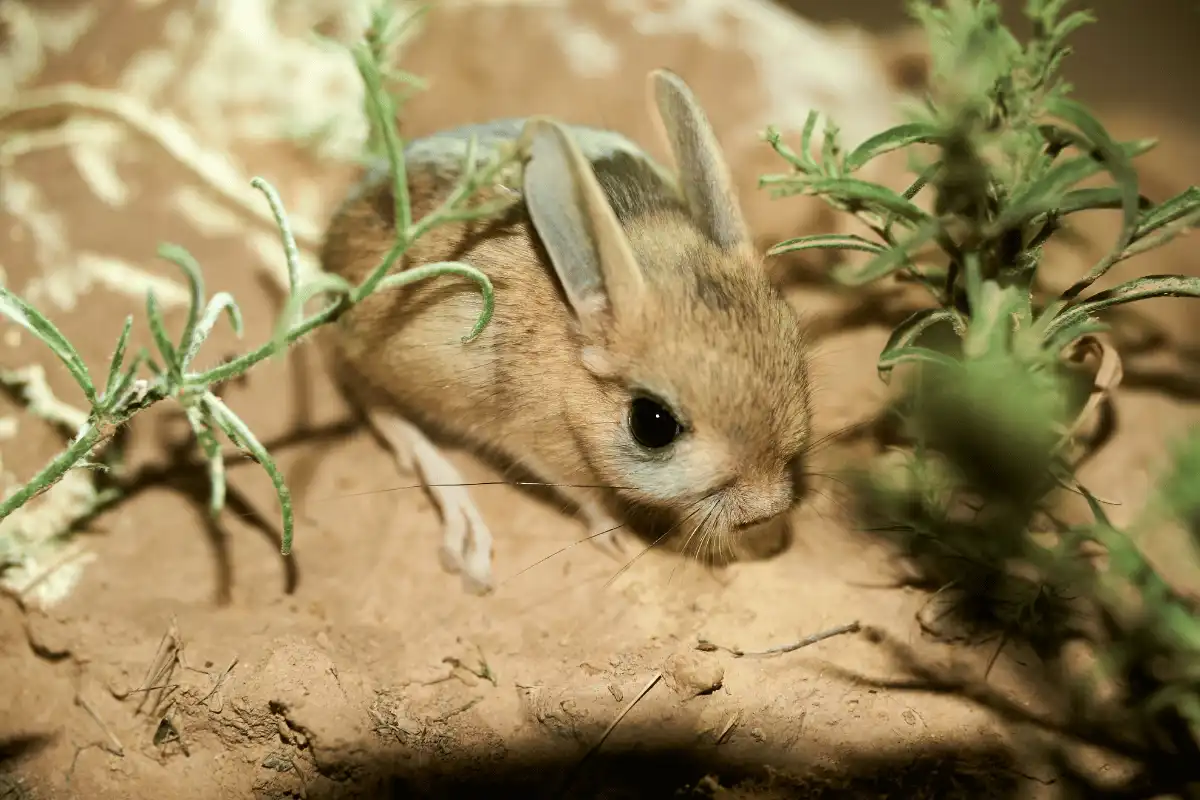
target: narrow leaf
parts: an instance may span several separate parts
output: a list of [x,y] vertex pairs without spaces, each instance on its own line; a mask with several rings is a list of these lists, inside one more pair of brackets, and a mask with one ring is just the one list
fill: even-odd
[[[1039,130],[1046,141],[1050,143],[1057,143],[1065,146],[1070,145],[1090,155],[1094,147],[1093,142],[1080,132],[1076,130],[1052,124],[1039,125]],[[1151,137],[1121,142],[1116,144],[1119,150],[1129,159],[1136,158],[1154,149],[1159,143],[1156,138]]]
[[1195,209],[1188,214],[1166,224],[1143,237],[1134,239],[1114,261],[1119,262],[1164,245],[1170,241],[1195,229],[1200,225],[1200,209]]
[[793,178],[780,184],[780,192],[787,194],[809,194],[831,197],[840,201],[867,206],[871,205],[876,206],[878,210],[890,212],[912,223],[921,224],[929,221],[928,215],[912,202],[894,191],[880,185],[853,178],[821,178],[817,179]]
[[132,315],[126,317],[122,332],[110,361],[104,396],[104,406],[109,409],[118,400],[114,390],[120,385],[122,378],[122,368],[134,319]]
[[1152,275],[1132,280],[1097,294],[1064,310],[1045,327],[1044,339],[1048,340],[1060,330],[1110,307],[1151,298],[1181,297],[1200,298],[1200,278],[1171,275]]
[[[205,289],[199,264],[185,248],[171,244],[162,244],[158,249],[158,255],[179,267],[184,274],[189,284],[189,309],[184,328],[179,340],[178,351],[187,353],[191,349],[191,338],[204,302]],[[180,369],[186,369],[187,362],[180,364]]]
[[812,156],[812,140],[820,114],[815,110],[810,110],[806,117],[801,136],[801,149],[799,154],[802,164],[807,167],[807,171],[816,172],[818,167]]
[[1088,315],[1082,318],[1078,318],[1068,326],[1056,330],[1053,336],[1036,345],[1051,353],[1060,354],[1077,340],[1085,336],[1099,334],[1109,330],[1109,326]]
[[188,409],[187,417],[199,444],[208,462],[209,467],[210,491],[209,514],[215,520],[225,507],[227,487],[224,458],[213,428],[213,421],[209,418],[205,408],[193,407]]
[[368,48],[360,46],[353,51],[358,71],[364,82],[371,127],[374,135],[381,139],[390,169],[395,207],[393,221],[398,236],[404,236],[413,225],[411,201],[408,189],[407,168],[401,139],[397,129],[395,103],[383,87],[379,63]]
[[1056,163],[1043,173],[1039,178],[1016,193],[1003,213],[995,223],[997,230],[1011,228],[1030,218],[1053,211],[1062,202],[1066,190],[1101,171],[1099,166],[1091,157],[1079,156]]
[[[1116,187],[1097,187],[1073,190],[1066,193],[1053,210],[1060,216],[1088,210],[1113,209],[1121,208],[1124,201],[1123,191]],[[1139,197],[1138,203],[1140,208],[1145,209],[1151,205],[1150,201],[1144,197]]]
[[1021,290],[1016,286],[1001,287],[995,280],[980,281],[976,294],[971,301],[971,311],[964,343],[964,355],[970,358],[977,358],[989,355],[1000,355],[1008,351],[1013,331],[1014,315],[1022,304]]
[[1120,150],[1127,158],[1132,159],[1142,155],[1154,149],[1158,143],[1158,139],[1151,137],[1119,143],[1118,146]]
[[49,347],[55,355],[66,367],[80,387],[90,404],[94,404],[96,399],[95,388],[89,373],[81,357],[73,346],[47,317],[13,293],[0,285],[0,314],[29,331],[37,338]]
[[846,286],[861,286],[887,276],[902,268],[907,262],[911,252],[927,242],[935,235],[938,227],[936,221],[931,221],[918,229],[907,239],[896,246],[885,250],[865,264],[842,263],[837,265],[831,272],[834,279]]
[[946,309],[930,309],[919,310],[909,317],[892,332],[879,357],[877,368],[880,377],[885,383],[889,381],[891,373],[897,362],[897,356],[903,356],[904,352],[913,350],[913,344],[928,330],[939,323],[948,323],[957,330],[961,323],[955,313]]
[[[907,200],[912,200],[921,190],[925,188],[943,167],[942,162],[935,162],[924,169],[901,195]],[[897,216],[893,213],[889,213],[883,222],[884,235],[890,235]]]
[[292,228],[282,200],[274,186],[261,177],[253,177],[250,182],[253,187],[261,192],[267,200],[273,216],[280,233],[281,241],[285,256],[290,292],[295,292],[299,284],[299,253]]
[[839,162],[840,148],[838,139],[839,129],[832,121],[826,120],[823,145],[821,150],[822,170],[824,175],[832,177],[839,177],[841,173]]
[[920,143],[929,144],[938,144],[941,140],[939,130],[932,125],[924,123],[909,123],[896,126],[869,138],[853,150],[844,160],[844,169],[849,173],[856,171],[875,158],[885,153]]
[[1077,296],[1108,270],[1131,241],[1138,223],[1139,197],[1138,176],[1130,159],[1123,150],[1083,105],[1063,97],[1054,97],[1047,100],[1047,111],[1069,122],[1090,140],[1100,155],[1104,167],[1112,176],[1122,196],[1123,224],[1111,255],[1092,268],[1086,276],[1071,287],[1063,296],[1069,298]]
[[771,256],[813,249],[830,249],[853,250],[878,254],[886,251],[883,246],[864,237],[852,234],[821,234],[790,239],[777,244],[768,250],[767,254]]
[[210,392],[206,392],[202,399],[202,403],[215,423],[240,447],[254,457],[268,475],[276,491],[281,509],[283,531],[282,538],[281,554],[287,556],[291,554],[294,525],[294,516],[290,492],[279,469],[271,456],[242,420],[238,417],[218,398]]
[[1138,221],[1133,238],[1141,239],[1158,229],[1200,211],[1200,187],[1192,186],[1183,192],[1146,211]]
[[193,337],[191,348],[185,356],[184,362],[190,365],[200,348],[207,339],[221,314],[226,313],[236,337],[241,338],[243,331],[243,321],[240,309],[233,297],[228,292],[219,292],[212,297],[197,323]]
[[303,309],[311,299],[322,293],[335,295],[335,302],[340,302],[351,295],[354,287],[342,277],[331,273],[320,272],[307,283],[292,293],[288,298],[284,308],[276,322],[272,337],[273,347],[281,353],[286,343],[286,338],[295,321],[301,314]]
[[166,372],[177,382],[181,379],[182,374],[178,360],[178,356],[166,330],[165,322],[159,305],[153,290],[147,292],[146,307],[149,328],[160,354],[163,359]]
[[[802,155],[797,153],[784,143],[781,132],[773,126],[769,126],[762,135],[763,139],[771,146],[773,150],[791,166],[794,172],[807,172],[811,171],[809,162]],[[760,177],[759,186],[764,186],[771,182],[769,178]],[[777,175],[768,177],[778,180],[786,176]]]
[[491,320],[494,312],[494,287],[488,276],[476,268],[462,262],[437,262],[419,267],[408,269],[396,274],[389,275],[378,283],[378,290],[394,288],[440,276],[453,275],[464,277],[476,282],[479,286],[483,302],[483,308],[474,328],[461,340],[466,343],[478,337]]
[[109,413],[119,417],[124,417],[129,410],[127,404],[131,398],[130,393],[137,378],[138,368],[149,359],[145,348],[137,352],[125,371],[120,377],[111,394],[112,405],[106,409]]
[[914,346],[898,347],[885,358],[881,356],[876,368],[881,374],[886,374],[902,363],[915,362],[922,362],[932,364],[949,369],[955,369],[960,367],[960,362],[952,357],[929,348]]

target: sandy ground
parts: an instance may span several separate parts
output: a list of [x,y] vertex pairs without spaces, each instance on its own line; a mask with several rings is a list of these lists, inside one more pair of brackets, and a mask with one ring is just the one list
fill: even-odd
[[[913,618],[927,598],[893,586],[898,571],[888,550],[855,532],[834,481],[824,481],[795,519],[796,541],[781,555],[713,571],[654,550],[621,574],[590,546],[572,547],[583,526],[509,486],[479,487],[474,493],[497,538],[498,591],[488,598],[471,597],[437,563],[438,519],[428,500],[395,472],[388,454],[354,422],[309,348],[263,364],[224,396],[276,455],[298,501],[295,557],[280,559],[277,503],[265,474],[245,459],[230,464],[230,508],[217,524],[207,521],[206,470],[187,447],[186,427],[166,403],[136,420],[128,466],[137,491],[77,533],[91,560],[76,563],[77,584],[42,596],[43,611],[0,599],[0,798],[447,797],[563,789],[574,797],[799,796],[1009,797],[1055,795],[1054,775],[1005,725],[957,698],[869,689],[854,676],[895,677],[898,663],[877,640],[888,636],[933,665],[963,664],[981,674],[997,642],[946,645],[924,638]],[[57,147],[19,155],[10,168],[3,223],[0,256],[8,286],[36,295],[95,370],[105,365],[125,314],[142,312],[127,290],[145,280],[109,270],[54,270],[56,260],[118,259],[145,274],[176,279],[152,254],[163,239],[187,245],[204,266],[210,292],[229,290],[243,303],[247,343],[269,336],[273,307],[262,277],[263,229],[197,211],[179,198],[195,177],[154,144],[135,140],[110,159],[120,176],[106,184],[87,151]],[[1200,345],[1200,332],[1178,300],[1147,308],[1168,339],[1128,364],[1116,438],[1090,463],[1085,478],[1096,494],[1118,501],[1118,523],[1143,500],[1165,443],[1197,419],[1198,377],[1179,367]],[[413,70],[472,95],[470,102],[424,95],[404,122],[415,133],[471,117],[588,105],[593,116],[642,119],[641,106],[626,112],[617,76],[594,80],[586,103],[547,76],[545,92],[511,90],[534,68],[506,58],[537,46],[505,39],[447,65],[446,44],[487,41],[490,11],[478,10],[473,29],[455,19],[412,44]],[[178,31],[192,4],[148,1],[91,17],[81,38],[50,37],[34,86],[75,79],[101,88],[118,85],[130,62],[166,45],[184,63],[203,63],[203,24],[186,36]],[[862,320],[855,301],[820,288],[799,286],[793,298],[829,331],[818,344],[817,426],[826,433],[871,416],[882,398],[873,363],[888,331],[879,319]],[[286,198],[318,221],[347,185],[350,171],[299,148],[207,128],[192,118],[201,140],[276,182]],[[1119,134],[1161,134],[1165,150],[1147,161],[1147,192],[1158,199],[1195,180],[1200,157],[1195,131],[1169,113],[1104,97]],[[2,441],[3,468],[22,478],[62,446],[57,432],[0,398],[0,414],[19,420],[19,434]],[[696,650],[698,640],[758,651],[854,621],[869,629],[775,658],[756,659]],[[5,330],[3,366],[44,363],[52,386],[69,400],[69,381],[36,344]],[[1028,697],[1031,655],[1009,647],[988,675],[993,688]],[[1133,270],[1197,272],[1194,242],[1178,244]],[[178,74],[145,95],[186,117],[192,91]],[[824,447],[818,468],[829,472],[876,449],[862,442]],[[795,226],[793,211],[758,206],[762,232]],[[203,356],[211,364],[241,345],[220,328]],[[455,454],[469,480],[496,479],[470,455]],[[737,113],[733,96],[711,113],[727,130]],[[54,2],[38,12],[67,14],[83,5]],[[247,114],[266,103],[248,90],[240,102]],[[1169,546],[1150,543],[1165,564],[1176,563]],[[489,64],[507,65],[507,79],[482,70]],[[1093,235],[1111,235],[1101,219]]]

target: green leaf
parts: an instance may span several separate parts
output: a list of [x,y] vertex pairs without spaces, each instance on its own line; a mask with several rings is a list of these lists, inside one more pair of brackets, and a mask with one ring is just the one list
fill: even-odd
[[260,191],[267,200],[281,237],[281,241],[284,251],[289,283],[289,292],[294,292],[299,284],[299,253],[291,226],[283,202],[274,186],[261,177],[253,177],[250,182],[252,187]]
[[1058,162],[1045,171],[1040,177],[1016,193],[993,226],[998,230],[1012,228],[1031,218],[1053,211],[1062,201],[1068,189],[1100,171],[1100,167],[1091,157],[1079,156]]
[[112,404],[105,411],[119,416],[125,414],[127,410],[121,406],[127,399],[128,394],[137,378],[137,372],[139,367],[148,360],[148,355],[145,349],[140,349],[129,364],[127,369],[120,377],[110,396]]
[[106,409],[111,409],[112,405],[117,402],[116,389],[120,385],[122,377],[122,369],[129,339],[134,320],[132,315],[126,317],[122,332],[110,361],[104,396],[104,405]]
[[806,120],[801,133],[801,149],[799,154],[802,164],[808,168],[808,171],[817,172],[817,165],[812,156],[812,140],[820,114],[815,110],[810,110],[806,117]]
[[261,465],[268,475],[276,491],[281,509],[283,529],[281,554],[287,556],[291,554],[294,526],[294,516],[290,492],[278,467],[271,456],[242,420],[238,417],[218,398],[210,392],[206,392],[200,400],[215,424],[229,436],[230,440],[246,451]]
[[1132,280],[1097,294],[1064,310],[1046,326],[1043,338],[1047,340],[1061,329],[1074,324],[1079,320],[1089,317],[1106,308],[1146,299],[1174,297],[1200,298],[1200,278],[1171,275],[1152,275]]
[[926,167],[922,171],[902,194],[905,199],[911,200],[926,186],[931,182],[943,166],[940,162],[936,162]]
[[1069,35],[1085,25],[1095,23],[1095,16],[1090,11],[1075,11],[1070,14],[1063,20],[1054,26],[1054,31],[1053,40],[1057,43],[1062,41]]
[[920,143],[929,144],[939,144],[942,139],[939,129],[927,123],[909,123],[896,126],[869,138],[853,150],[845,159],[844,166],[846,172],[851,173],[860,169],[873,159],[885,153]]
[[881,356],[877,365],[877,370],[881,373],[889,373],[897,366],[903,363],[914,362],[922,362],[950,369],[956,369],[960,367],[960,362],[952,357],[929,348],[914,346],[903,346]]
[[1135,240],[1143,238],[1157,230],[1170,224],[1200,212],[1200,187],[1192,186],[1178,195],[1146,211],[1138,221],[1133,237]]
[[408,189],[407,168],[401,140],[396,123],[396,104],[383,87],[379,63],[368,47],[360,46],[353,50],[357,67],[365,86],[367,104],[372,133],[381,139],[390,169],[395,208],[392,222],[398,237],[404,237],[413,225],[411,200]]
[[1183,297],[1200,298],[1200,278],[1174,275],[1152,275],[1135,279],[1099,293],[1072,307],[1071,311],[1084,310],[1091,313],[1113,306],[1149,298]]
[[[942,162],[936,162],[926,167],[922,171],[901,195],[907,200],[912,200],[937,174],[943,167]],[[896,215],[889,213],[883,221],[884,236],[889,236],[896,220]]]
[[982,303],[983,281],[981,254],[977,251],[970,251],[964,256],[965,290],[967,300],[974,315],[976,305]]
[[777,244],[767,251],[767,255],[771,256],[813,249],[829,249],[852,250],[878,254],[886,251],[883,246],[864,237],[852,234],[821,234],[790,239]]
[[1129,156],[1123,146],[1118,144],[1084,105],[1064,97],[1052,97],[1046,104],[1046,110],[1073,125],[1091,142],[1098,152],[1104,168],[1110,173],[1122,195],[1124,215],[1120,248],[1125,246],[1138,221],[1138,175]]
[[399,9],[392,4],[382,3],[374,5],[368,36],[376,42],[382,53],[393,45],[432,8],[432,4],[428,3],[417,7],[403,17],[397,25],[396,18]]
[[[1056,150],[1070,146],[1083,151],[1093,157],[1094,143],[1080,131],[1054,124],[1043,124],[1038,126],[1039,133],[1046,142],[1048,146]],[[1136,158],[1154,149],[1159,143],[1156,138],[1150,137],[1116,143],[1117,148],[1129,159]]]
[[[782,135],[778,129],[773,126],[768,126],[761,136],[772,148],[783,159],[793,168],[793,172],[808,172],[813,171],[809,162],[806,158],[794,151],[782,141]],[[759,180],[760,188],[764,186],[790,176],[778,175],[761,176]]]
[[47,317],[13,293],[0,285],[0,314],[29,331],[37,338],[49,347],[55,355],[65,366],[80,387],[90,404],[95,404],[96,398],[95,388],[87,368],[79,354],[73,346]]
[[390,288],[395,288],[439,276],[452,275],[468,278],[479,285],[483,303],[483,308],[475,326],[462,340],[465,344],[478,337],[490,322],[494,312],[494,290],[493,285],[488,276],[476,268],[461,262],[435,262],[384,277],[378,284],[378,291]]
[[840,283],[847,286],[861,286],[890,275],[900,269],[907,263],[909,255],[913,250],[927,242],[937,233],[938,227],[937,221],[931,221],[917,229],[909,238],[894,247],[885,250],[865,264],[840,263],[832,271],[832,277]]
[[961,321],[956,313],[946,309],[922,309],[910,316],[893,331],[880,354],[877,369],[880,377],[885,383],[889,381],[891,372],[905,352],[912,352],[914,343],[928,330],[939,323],[948,323],[957,331],[961,326]]
[[221,314],[226,313],[235,335],[240,339],[243,334],[243,318],[239,307],[233,297],[228,292],[219,292],[212,297],[201,316],[195,328],[191,348],[185,356],[185,363],[190,364],[197,354],[199,349],[207,339]]
[[273,346],[277,352],[282,352],[286,342],[287,334],[307,303],[313,298],[322,293],[335,295],[335,302],[339,302],[351,296],[354,287],[342,277],[331,273],[319,272],[307,283],[289,296],[282,312],[277,320],[272,336]]
[[824,133],[824,139],[821,153],[823,174],[833,177],[839,177],[841,173],[839,162],[840,148],[838,139],[839,129],[831,120],[827,120]]
[[[1055,202],[1034,203],[1021,210],[1021,214],[1007,213],[989,229],[989,235],[994,236],[999,235],[1002,231],[1027,224],[1038,217],[1054,215],[1061,218],[1071,214],[1093,210],[1119,209],[1123,207],[1124,197],[1123,193],[1117,186],[1092,187],[1067,191]],[[1139,196],[1139,208],[1146,209],[1152,206],[1151,202],[1143,196]]]
[[1035,343],[1034,346],[1054,354],[1060,354],[1071,344],[1086,335],[1091,335],[1105,332],[1109,330],[1109,326],[1088,315],[1081,318],[1077,318],[1067,326],[1055,330],[1052,336]]
[[1077,296],[1108,270],[1131,241],[1138,223],[1139,198],[1138,176],[1129,157],[1101,125],[1082,104],[1062,97],[1047,99],[1047,110],[1075,126],[1093,145],[1098,152],[1105,168],[1112,176],[1122,196],[1123,222],[1121,230],[1111,255],[1092,268],[1086,276],[1071,287],[1063,296],[1069,298]]
[[[1052,211],[1060,216],[1083,211],[1121,208],[1124,201],[1123,192],[1117,187],[1099,187],[1073,190],[1066,193]],[[1149,201],[1139,196],[1139,207],[1144,208],[1149,205]]]
[[1118,143],[1118,147],[1125,156],[1130,159],[1136,158],[1154,149],[1158,144],[1158,139],[1151,137]]
[[1008,350],[1014,328],[1015,317],[1022,304],[1022,293],[1018,286],[1001,287],[995,280],[985,280],[980,283],[976,296],[971,300],[971,313],[964,341],[964,355],[969,358],[977,358],[992,355],[1001,355]]
[[[158,255],[178,266],[185,275],[189,285],[189,309],[184,329],[180,337],[178,348],[180,352],[189,352],[191,348],[191,339],[204,302],[205,289],[199,264],[185,248],[171,244],[162,244],[158,250]],[[179,365],[180,370],[186,369],[187,365],[186,360]]]
[[1172,221],[1140,238],[1136,237],[1114,261],[1119,262],[1164,245],[1170,241],[1195,229],[1200,226],[1200,209],[1192,211],[1186,215]]
[[182,381],[182,373],[175,348],[170,339],[165,326],[165,322],[155,294],[151,289],[147,294],[146,303],[146,309],[148,321],[152,336],[164,362],[164,367],[168,375],[177,383]]
[[831,197],[844,202],[862,205],[872,205],[915,224],[922,224],[929,221],[929,216],[917,206],[894,191],[880,185],[857,179],[844,178],[793,179],[793,187],[788,187],[785,182],[780,188],[784,193],[801,194],[808,194]]
[[209,464],[210,493],[209,512],[212,518],[217,518],[225,506],[227,485],[225,474],[225,463],[221,449],[213,428],[213,421],[204,408],[194,406],[187,409],[187,418]]

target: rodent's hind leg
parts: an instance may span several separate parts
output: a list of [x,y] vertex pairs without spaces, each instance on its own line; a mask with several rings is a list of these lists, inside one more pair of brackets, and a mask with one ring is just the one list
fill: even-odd
[[417,426],[390,410],[372,408],[367,414],[371,424],[385,441],[402,469],[415,472],[439,509],[443,523],[443,539],[440,552],[443,567],[449,571],[462,574],[465,587],[474,594],[484,594],[492,589],[491,564],[493,537],[473,501],[460,472]]

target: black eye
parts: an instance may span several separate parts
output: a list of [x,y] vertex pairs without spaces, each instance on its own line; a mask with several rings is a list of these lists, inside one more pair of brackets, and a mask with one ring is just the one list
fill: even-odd
[[664,448],[673,443],[682,431],[680,423],[662,403],[647,397],[638,397],[632,401],[629,413],[629,426],[634,439],[643,447],[654,450]]

